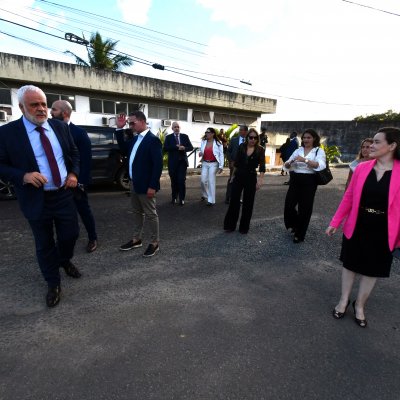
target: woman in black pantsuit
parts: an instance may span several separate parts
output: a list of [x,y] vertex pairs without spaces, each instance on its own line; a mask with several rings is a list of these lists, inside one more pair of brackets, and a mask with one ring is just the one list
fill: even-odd
[[294,234],[293,242],[298,243],[304,241],[312,213],[314,199],[317,187],[315,172],[324,169],[326,165],[326,157],[322,148],[320,148],[320,138],[316,131],[312,129],[306,129],[302,135],[301,140],[301,146],[296,150],[292,154],[285,164],[285,168],[290,169],[291,175],[289,186],[285,201],[284,216],[284,221],[286,228]]
[[[250,225],[256,191],[261,187],[265,170],[265,149],[259,145],[259,135],[255,129],[250,129],[247,134],[245,142],[240,145],[235,161],[232,182],[232,188],[230,201],[228,210],[224,220],[224,231],[231,232],[235,230],[239,218],[240,208],[240,198],[243,191],[243,197],[242,212],[240,220],[239,229],[240,233],[245,234],[248,232]],[[260,174],[258,178],[256,170],[258,166]]]

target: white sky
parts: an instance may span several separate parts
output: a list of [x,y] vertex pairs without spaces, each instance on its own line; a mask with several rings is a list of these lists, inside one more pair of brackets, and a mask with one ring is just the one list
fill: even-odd
[[[249,0],[245,1],[231,0],[90,0],[85,1],[71,0],[63,3],[59,0],[52,2],[112,18],[109,22],[99,23],[90,18],[70,13],[69,9],[53,7],[44,1],[20,0],[0,0],[0,17],[61,36],[70,31],[87,38],[97,29],[102,35],[119,41],[117,49],[143,59],[174,67],[252,81],[252,86],[244,85],[237,80],[201,75],[204,78],[244,89],[250,89],[261,93],[246,93],[276,98],[278,102],[277,113],[267,119],[288,120],[351,119],[356,116],[385,111],[389,109],[399,112],[400,16],[379,12],[340,0]],[[0,51],[74,63],[74,59],[61,54],[67,48],[85,58],[84,48],[0,21],[0,31],[33,40],[39,44],[59,51],[48,51],[0,34]],[[137,63],[125,72],[235,91],[240,90],[188,78]],[[400,0],[359,0],[358,3],[400,14]],[[187,39],[201,44],[194,44],[130,26],[121,27],[115,20],[121,20],[149,29]],[[289,98],[312,100],[316,102],[290,100]],[[343,105],[323,104],[317,102],[338,103]],[[186,49],[176,49],[177,45]]]

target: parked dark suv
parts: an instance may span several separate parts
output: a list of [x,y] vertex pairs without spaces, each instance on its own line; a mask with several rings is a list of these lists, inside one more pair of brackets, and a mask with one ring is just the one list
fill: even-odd
[[92,171],[91,171],[93,183],[106,182],[115,182],[122,190],[129,190],[129,185],[128,162],[127,158],[121,154],[114,134],[115,130],[114,128],[94,126],[78,125],[82,128],[86,130],[91,141],[92,147]]
[[[91,141],[92,147],[92,183],[108,182],[115,183],[123,190],[129,190],[128,159],[121,154],[114,133],[114,128],[94,126],[78,125],[86,130]],[[12,184],[5,182],[0,179],[0,200],[11,199],[15,199],[15,192]]]

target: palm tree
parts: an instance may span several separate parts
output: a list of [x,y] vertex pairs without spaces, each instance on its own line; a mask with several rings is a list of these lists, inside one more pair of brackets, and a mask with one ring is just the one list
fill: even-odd
[[88,61],[86,61],[70,51],[65,51],[65,53],[74,56],[78,65],[99,69],[115,71],[120,71],[122,67],[127,67],[133,65],[133,60],[127,56],[118,53],[115,49],[118,41],[113,41],[109,39],[103,40],[99,32],[92,33],[89,43],[86,47],[88,57]]

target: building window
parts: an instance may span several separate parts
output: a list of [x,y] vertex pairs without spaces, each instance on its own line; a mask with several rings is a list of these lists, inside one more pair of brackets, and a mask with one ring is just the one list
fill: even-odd
[[133,112],[141,110],[140,109],[140,104],[138,104],[128,103],[128,114]]
[[149,109],[148,116],[149,118],[158,119],[167,119],[172,120],[187,121],[187,113],[188,113],[187,109],[171,108],[164,106],[149,105]]
[[140,104],[135,103],[117,102],[109,100],[106,100],[90,98],[89,100],[90,106],[90,112],[94,113],[113,114],[122,114],[120,113],[128,114],[132,112],[136,111],[140,109]]
[[45,93],[47,101],[47,104],[48,108],[51,108],[52,104],[56,101],[60,100],[64,100],[68,101],[71,105],[73,110],[75,111],[76,110],[75,105],[75,96],[73,95],[66,95],[51,93]]
[[9,89],[5,89],[1,88],[0,91],[0,104],[9,105],[11,105],[11,90]]
[[94,99],[90,99],[90,112],[98,113],[102,113],[103,109],[102,108],[102,100]]
[[251,126],[254,123],[256,119],[253,117],[243,116],[239,115],[227,114],[214,113],[214,123],[217,124],[224,124],[229,125],[234,124]]
[[115,114],[115,102],[111,101],[103,100],[103,113],[111,114]]
[[196,122],[209,122],[211,121],[210,114],[209,112],[203,111],[195,111],[194,109],[193,114],[193,121]]

